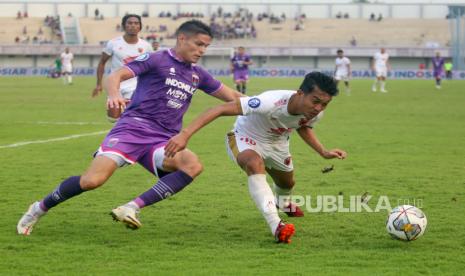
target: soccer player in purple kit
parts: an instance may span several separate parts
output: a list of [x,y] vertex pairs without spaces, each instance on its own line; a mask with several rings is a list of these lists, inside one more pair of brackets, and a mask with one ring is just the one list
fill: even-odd
[[245,48],[241,46],[231,59],[231,71],[233,74],[233,80],[236,85],[236,89],[243,94],[247,93],[246,92],[246,85],[249,77],[248,74],[248,66],[254,63],[251,60],[249,55],[245,53]]
[[192,182],[202,171],[202,166],[197,156],[187,148],[172,157],[165,157],[164,147],[168,140],[181,131],[183,115],[187,110],[193,96],[197,89],[224,101],[232,101],[242,95],[212,77],[206,70],[196,65],[197,61],[203,56],[212,39],[212,33],[208,26],[198,20],[191,20],[182,24],[176,32],[177,42],[173,49],[144,54],[109,75],[106,85],[108,95],[107,108],[126,108],[126,102],[119,92],[119,85],[122,81],[138,76],[138,84],[130,104],[100,146],[89,168],[80,176],[72,176],[66,179],[52,192],[39,202],[34,202],[16,225],[18,234],[29,235],[41,216],[45,215],[48,210],[65,201],[84,192],[97,188],[104,184],[119,167],[137,162],[153,174],[159,177],[158,183],[131,201],[112,210],[111,214],[113,218],[126,224],[129,228],[138,229],[141,225],[138,216],[140,209],[160,201],[180,191]]
[[436,81],[436,89],[441,89],[441,79],[443,74],[443,70],[445,61],[444,58],[441,57],[439,52],[437,52],[435,57],[432,58],[433,70],[433,75]]

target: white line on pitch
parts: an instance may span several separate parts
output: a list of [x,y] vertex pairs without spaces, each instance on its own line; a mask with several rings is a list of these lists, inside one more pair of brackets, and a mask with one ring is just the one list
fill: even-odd
[[35,144],[48,143],[52,142],[68,140],[83,137],[89,136],[93,136],[107,133],[110,130],[106,130],[102,131],[89,133],[79,134],[62,137],[49,139],[45,140],[28,141],[22,142],[6,145],[0,145],[0,149],[5,148],[10,148],[23,146],[31,144]]
[[52,125],[107,125],[110,123],[94,122],[62,122],[44,121],[39,121],[34,123],[37,123],[35,124]]

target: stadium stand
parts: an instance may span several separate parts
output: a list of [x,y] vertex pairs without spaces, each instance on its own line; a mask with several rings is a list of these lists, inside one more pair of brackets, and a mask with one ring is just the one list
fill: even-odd
[[5,44],[23,43],[26,44],[37,44],[60,43],[60,32],[59,21],[56,21],[56,18],[48,17],[51,19],[39,18],[20,18],[22,19],[4,17],[0,17],[0,23],[2,27],[0,31],[0,43]]

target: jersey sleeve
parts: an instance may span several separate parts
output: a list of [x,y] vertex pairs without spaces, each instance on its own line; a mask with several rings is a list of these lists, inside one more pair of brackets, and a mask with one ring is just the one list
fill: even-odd
[[158,60],[160,56],[161,55],[154,55],[154,53],[144,53],[125,65],[126,68],[133,72],[134,76],[137,76],[145,73],[155,68],[156,68],[156,64],[160,63],[159,62]]
[[106,44],[102,51],[104,53],[110,56],[114,55],[113,54],[113,44],[111,40],[108,40]]
[[257,96],[249,97],[241,97],[239,98],[242,110],[242,113],[244,116],[255,113],[261,114],[265,114],[271,111],[274,106],[272,101],[270,101],[267,97],[262,94]]
[[[222,83],[218,80],[214,78],[211,74],[201,67],[197,67],[198,76],[193,75],[192,77],[193,79],[193,83],[198,82],[198,88],[208,94],[211,94],[217,91],[222,87]],[[197,80],[194,78],[198,78]]]

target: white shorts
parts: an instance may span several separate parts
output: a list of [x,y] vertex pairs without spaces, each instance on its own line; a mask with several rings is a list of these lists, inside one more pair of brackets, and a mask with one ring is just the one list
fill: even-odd
[[383,67],[381,68],[376,68],[376,76],[379,77],[387,77],[387,68]]
[[349,81],[349,77],[348,74],[336,73],[334,78],[339,81],[343,80],[344,81]]
[[72,65],[70,64],[68,65],[63,65],[62,72],[63,73],[67,73],[71,74],[72,72]]
[[258,153],[264,161],[266,167],[275,169],[281,171],[290,172],[294,169],[291,155],[289,151],[289,144],[287,141],[273,144],[261,143],[257,142],[250,138],[235,131],[233,132],[229,132],[226,136],[226,146],[229,157],[237,164],[237,157],[240,152],[249,149]]
[[135,90],[135,87],[128,87],[126,88],[120,88],[120,92],[123,98],[126,99],[131,99],[133,94]]

